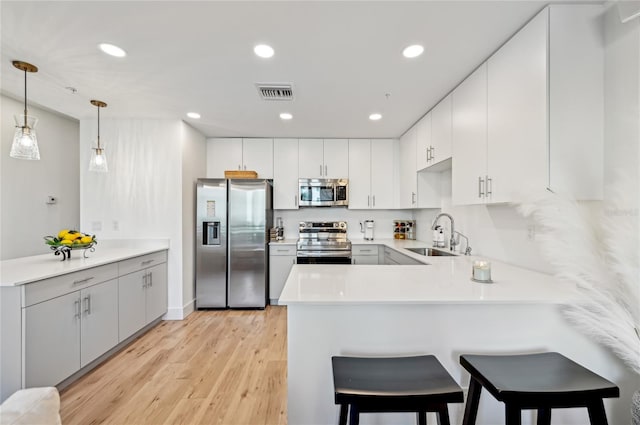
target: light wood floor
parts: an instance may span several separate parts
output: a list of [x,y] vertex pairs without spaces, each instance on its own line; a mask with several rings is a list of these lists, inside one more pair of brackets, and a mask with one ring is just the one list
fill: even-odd
[[63,424],[202,424],[246,425],[269,424],[286,424],[286,307],[269,306],[265,311],[196,311],[183,321],[164,321],[100,366],[61,392],[61,415]]

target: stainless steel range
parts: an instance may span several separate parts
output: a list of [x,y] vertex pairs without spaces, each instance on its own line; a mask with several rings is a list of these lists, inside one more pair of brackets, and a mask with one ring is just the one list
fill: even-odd
[[297,243],[297,264],[350,264],[352,251],[351,243],[347,238],[347,223],[343,221],[336,221],[334,222],[300,222],[299,227],[299,239]]

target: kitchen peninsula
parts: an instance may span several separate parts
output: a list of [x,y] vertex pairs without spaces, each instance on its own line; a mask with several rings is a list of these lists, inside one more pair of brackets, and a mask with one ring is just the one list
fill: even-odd
[[167,261],[168,239],[153,240],[101,241],[94,252],[88,252],[86,259],[81,250],[73,250],[70,259],[63,261],[52,253],[1,261],[0,266],[0,338],[2,342],[0,355],[1,377],[0,389],[2,400],[20,388],[43,386],[65,386],[103,361],[130,341],[156,324],[167,311]]
[[[621,398],[605,400],[609,423],[628,423],[630,399],[633,385],[623,364],[608,351],[579,333],[565,321],[561,313],[562,304],[579,301],[580,295],[573,286],[547,275],[492,260],[492,284],[483,284],[470,281],[473,260],[479,258],[466,256],[444,257],[425,257],[404,248],[427,246],[417,241],[384,240],[372,243],[390,248],[419,261],[425,265],[294,265],[278,302],[288,306],[288,424],[322,424],[337,423],[339,409],[334,405],[330,356],[339,355],[372,356],[401,356],[433,353],[466,391],[469,379],[459,364],[459,356],[466,353],[499,354],[550,351],[560,352],[619,385],[621,390]],[[486,394],[481,399],[477,424],[495,424],[504,422],[504,407]],[[586,409],[561,409],[553,411],[554,423],[571,424],[589,423]],[[362,424],[414,423],[411,414],[401,419],[396,413],[361,416]],[[449,406],[452,423],[461,423],[464,404]],[[535,413],[527,411],[523,416],[523,424],[534,423]]]

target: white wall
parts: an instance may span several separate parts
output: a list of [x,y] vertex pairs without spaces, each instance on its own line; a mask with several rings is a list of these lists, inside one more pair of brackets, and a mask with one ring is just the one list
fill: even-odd
[[[79,124],[76,120],[35,107],[29,106],[29,113],[37,117],[39,121],[36,128],[41,159],[37,161],[20,160],[9,157],[15,125],[13,115],[23,113],[24,103],[4,96],[0,96],[1,123],[0,182],[0,260],[47,253],[50,251],[42,239],[44,235],[52,235],[64,228],[75,229],[79,228],[79,183],[78,154]],[[46,198],[49,194],[57,197],[57,204],[46,205]]]
[[96,135],[96,120],[80,120],[80,201],[81,206],[80,221],[82,229],[97,234],[99,251],[99,239],[124,239],[165,238],[170,240],[168,259],[168,317],[182,318],[183,299],[182,248],[182,148],[181,144],[182,122],[178,120],[110,119],[101,119],[101,140],[106,152],[109,168],[109,173],[94,173],[88,171],[91,148]]
[[195,185],[197,179],[206,176],[206,138],[190,126],[183,122],[181,127],[182,131],[182,239],[183,265],[183,289],[182,293],[184,316],[188,315],[194,308],[195,293],[194,289],[195,281],[194,275],[195,265],[195,218],[196,192]]

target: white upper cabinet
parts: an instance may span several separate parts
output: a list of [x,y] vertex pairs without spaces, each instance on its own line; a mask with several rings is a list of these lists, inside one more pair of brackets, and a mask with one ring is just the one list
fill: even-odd
[[434,165],[451,158],[452,154],[452,96],[450,93],[434,107],[431,112],[431,139],[430,150],[428,158],[428,166]]
[[487,61],[488,119],[488,143],[485,199],[489,202],[497,203],[521,200],[524,192],[528,189],[542,188],[546,187],[546,150],[547,60],[546,49],[547,17],[545,12],[537,16],[502,47]]
[[348,174],[348,139],[299,139],[299,157],[298,172],[299,178],[345,178]]
[[273,179],[273,143],[272,139],[256,138],[245,138],[243,141],[243,170],[257,171],[258,178],[267,179]]
[[398,208],[403,209],[417,208],[417,176],[416,169],[417,165],[416,156],[416,139],[417,127],[414,126],[405,133],[400,139],[400,153],[399,158],[400,180]]
[[215,138],[207,140],[207,177],[212,178],[224,178],[224,171],[256,171],[259,178],[269,179],[273,178],[273,143],[272,139],[266,138]]
[[601,199],[603,182],[603,44],[602,26],[594,25],[603,10],[602,5],[552,5],[538,14],[453,92],[453,146],[452,203],[459,204],[518,202],[529,193],[547,188],[583,200]]
[[416,144],[416,170],[418,171],[430,166],[430,155],[432,147],[432,113],[430,110],[415,126],[417,127]]
[[394,197],[397,180],[395,176],[397,157],[397,141],[390,139],[350,139],[349,144],[349,209],[390,209],[394,207]]
[[371,208],[371,141],[368,139],[349,139],[349,209],[366,209]]
[[298,163],[299,159],[298,144],[298,139],[274,139],[273,143],[274,155],[273,201],[274,209],[278,210],[283,209],[298,209]]
[[299,178],[324,178],[324,143],[323,139],[299,139],[299,153],[298,174]]
[[452,204],[476,204],[485,202],[485,187],[487,159],[487,68],[485,63],[460,84],[453,92],[453,156],[452,179]]
[[242,158],[242,139],[238,138],[216,138],[207,140],[207,177],[212,178],[224,178],[224,172],[227,170],[242,170],[243,161]]
[[396,174],[398,154],[398,141],[393,139],[371,139],[371,207],[377,209],[390,209],[395,207],[395,196],[398,179]]

